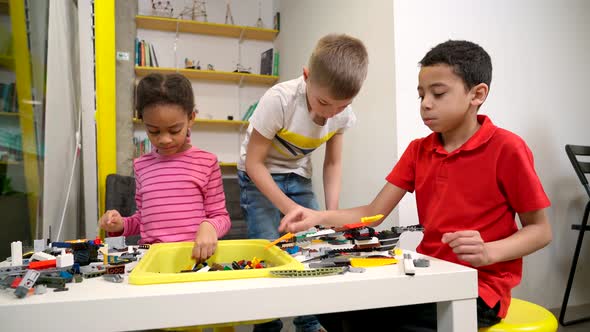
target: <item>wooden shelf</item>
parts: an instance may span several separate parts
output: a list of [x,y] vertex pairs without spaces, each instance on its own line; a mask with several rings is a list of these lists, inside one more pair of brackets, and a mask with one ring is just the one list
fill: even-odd
[[151,73],[159,73],[164,74],[179,73],[191,79],[209,80],[251,84],[272,85],[278,81],[279,77],[277,76],[252,74],[244,73],[205,70],[187,69],[181,69],[157,67],[147,67],[135,66],[135,72],[137,76],[145,76]]
[[12,70],[13,70],[14,66],[14,59],[12,56],[6,55],[0,55],[0,67],[5,68]]
[[[234,120],[212,119],[202,119],[196,118],[193,124],[194,125],[200,124],[207,125],[219,125],[236,126],[240,126],[249,124],[249,121]],[[133,120],[134,123],[139,123],[143,122],[139,119],[135,118]]]
[[0,165],[18,165],[22,164],[22,162],[16,161],[4,161],[0,160]]
[[268,41],[273,41],[279,32],[278,30],[258,28],[254,27],[222,24],[170,18],[153,16],[146,16],[138,15],[136,18],[136,24],[137,28],[155,30],[177,32],[175,31],[197,34],[202,34],[237,38]]
[[20,114],[17,112],[0,112],[0,116],[14,117],[18,117]]
[[250,123],[247,121],[238,120],[208,119],[197,119],[199,118],[195,119],[195,124],[201,124],[205,125],[212,124],[221,125],[238,126],[247,125]]

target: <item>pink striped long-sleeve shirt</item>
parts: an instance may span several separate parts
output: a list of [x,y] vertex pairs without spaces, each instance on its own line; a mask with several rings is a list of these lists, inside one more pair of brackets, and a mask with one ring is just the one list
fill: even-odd
[[225,199],[220,168],[215,154],[192,147],[183,152],[168,156],[161,155],[156,152],[152,152],[134,160],[134,166],[136,185],[136,202],[137,210],[134,215],[124,218],[124,236],[140,234],[141,238],[140,243],[146,243],[194,241],[201,222],[206,221],[212,224],[217,232],[219,239],[229,231],[231,223],[225,204]]

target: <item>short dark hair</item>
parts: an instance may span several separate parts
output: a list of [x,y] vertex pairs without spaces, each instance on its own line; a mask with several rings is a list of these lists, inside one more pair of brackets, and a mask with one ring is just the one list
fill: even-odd
[[145,108],[156,105],[171,104],[180,106],[189,117],[195,108],[192,86],[190,82],[187,78],[180,74],[175,73],[171,74],[163,75],[159,73],[151,73],[140,80],[136,89],[136,96],[135,101],[138,117],[142,119]]
[[442,64],[446,64],[453,68],[454,73],[462,79],[467,89],[470,89],[479,83],[484,83],[490,86],[492,77],[492,65],[490,55],[479,45],[470,41],[460,40],[448,40],[432,48],[419,63],[422,67]]

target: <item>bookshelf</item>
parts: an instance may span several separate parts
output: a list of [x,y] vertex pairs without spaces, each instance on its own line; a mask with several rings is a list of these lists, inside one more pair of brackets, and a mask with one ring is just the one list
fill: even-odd
[[[249,121],[233,120],[228,120],[206,119],[201,119],[197,118],[196,120],[195,118],[193,125],[216,125],[233,126],[237,126],[248,125]],[[133,121],[135,123],[141,123],[141,119],[134,118]]]
[[17,112],[6,112],[2,111],[1,113],[0,111],[0,117],[18,117],[20,114]]
[[22,163],[23,162],[15,161],[8,161],[0,160],[0,165],[21,165]]
[[6,55],[0,55],[0,68],[4,68],[6,69],[13,70],[14,68],[14,59],[12,56]]
[[136,18],[136,24],[137,28],[153,30],[199,34],[203,34],[216,36],[254,40],[273,41],[277,35],[279,31],[277,30],[260,28],[243,26],[186,20],[171,18],[139,15]]
[[246,73],[228,72],[212,70],[182,69],[155,67],[136,66],[135,69],[136,76],[141,77],[155,72],[165,74],[179,73],[190,79],[221,81],[252,84],[267,85],[273,85],[278,81],[279,77],[277,76]]
[[[270,87],[279,81],[278,64],[271,63],[273,67],[272,75],[256,74],[257,69],[247,72],[227,71],[228,65],[227,59],[234,55],[232,70],[245,59],[248,65],[260,62],[262,54],[270,48],[274,50],[274,42],[279,30],[247,26],[197,21],[166,17],[143,15],[135,15],[136,28],[138,29],[137,40],[141,45],[135,48],[143,50],[143,40],[148,44],[145,61],[141,61],[141,55],[136,61],[134,72],[137,79],[153,73],[167,74],[180,73],[192,81],[195,92],[195,98],[207,105],[204,109],[199,106],[200,113],[194,121],[192,134],[197,146],[217,155],[224,173],[236,169],[239,156],[239,145],[249,122],[241,120],[253,110],[252,105]],[[179,60],[187,57],[200,59],[203,69],[189,69]],[[207,70],[207,61],[215,62],[216,70]],[[235,94],[228,89],[232,84],[237,85]],[[234,51],[230,51],[225,45],[235,45]],[[155,54],[156,64],[148,62],[149,58],[153,59]],[[265,49],[255,53],[251,51],[261,47]],[[137,119],[133,119],[134,125],[142,122]],[[255,18],[250,17],[247,21],[256,22]],[[236,101],[235,106],[230,103],[231,98]],[[223,119],[231,115],[235,120]],[[213,98],[205,102],[201,100],[208,97]],[[198,45],[193,48],[188,45]]]
[[220,167],[229,167],[233,168],[237,167],[237,163],[233,162],[221,162],[219,163]]

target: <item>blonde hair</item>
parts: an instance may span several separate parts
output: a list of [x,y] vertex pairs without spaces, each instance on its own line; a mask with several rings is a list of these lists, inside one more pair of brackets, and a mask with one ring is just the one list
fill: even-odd
[[358,93],[367,75],[368,59],[368,54],[364,45],[359,39],[343,34],[330,34],[323,37],[318,41],[314,50],[309,59],[309,80],[314,83],[326,88],[330,91],[332,97],[336,99],[347,99],[355,97]]

